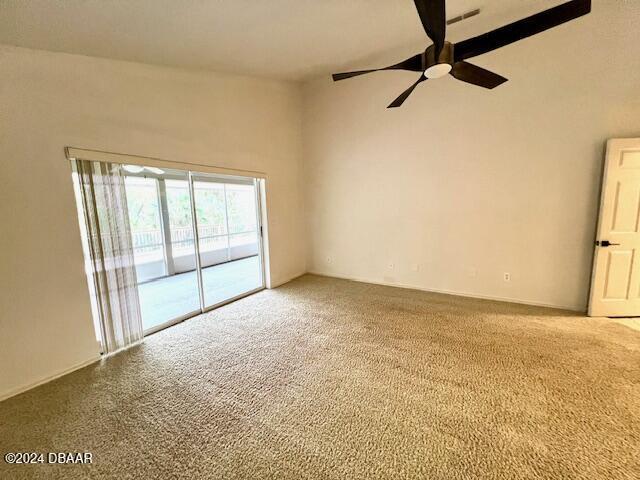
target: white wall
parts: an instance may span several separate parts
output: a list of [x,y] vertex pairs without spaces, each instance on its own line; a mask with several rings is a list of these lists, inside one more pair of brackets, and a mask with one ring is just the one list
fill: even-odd
[[[640,40],[638,29],[640,2],[598,1],[592,14],[582,19],[470,61],[508,77],[510,81],[492,92],[448,78],[424,82],[399,110],[386,110],[386,105],[418,78],[416,73],[382,72],[333,84],[327,76],[305,84],[303,129],[309,249],[308,267],[310,271],[365,280],[566,307],[584,310],[588,292],[604,145],[608,137],[640,136]],[[392,64],[421,50],[416,45],[352,67]],[[483,25],[479,17],[451,30],[454,41],[501,24]],[[511,283],[503,282],[503,272],[511,273]]]
[[[610,137],[640,136],[640,44],[637,33],[640,3],[603,0],[594,4],[594,13],[584,19],[473,60],[511,79],[493,92],[447,79],[425,82],[400,110],[383,108],[416,78],[415,73],[387,72],[333,84],[327,77],[308,82],[301,91],[297,85],[228,75],[191,72],[146,65],[0,46],[0,397],[94,358],[98,354],[92,325],[69,167],[62,150],[66,145],[226,167],[267,172],[271,278],[275,286],[308,270],[358,279],[584,309],[588,287],[604,141]],[[481,25],[490,19],[480,17],[450,29],[451,41],[501,24]],[[383,65],[418,51],[423,45],[390,52],[370,63]],[[502,280],[503,271],[513,275],[510,284]]]
[[305,272],[304,230],[301,189],[300,88],[294,84],[218,74],[191,72],[146,65],[0,46],[0,232],[0,397],[95,358],[98,352],[92,325],[69,163],[64,159],[64,145],[226,167],[266,172],[270,244],[270,273],[273,286]]

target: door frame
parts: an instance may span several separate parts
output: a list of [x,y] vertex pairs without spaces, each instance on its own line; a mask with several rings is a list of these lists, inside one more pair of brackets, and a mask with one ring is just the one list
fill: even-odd
[[[266,274],[265,270],[263,226],[262,219],[263,213],[261,202],[262,195],[263,179],[238,175],[227,175],[215,173],[208,173],[193,171],[189,171],[189,188],[191,200],[192,214],[192,226],[194,230],[194,238],[196,257],[196,268],[198,279],[198,283],[200,298],[200,313],[205,313],[240,299],[258,292],[266,288]],[[261,282],[259,287],[224,300],[211,305],[205,305],[204,292],[204,283],[202,277],[202,270],[200,253],[199,234],[197,226],[197,222],[195,206],[194,182],[199,179],[206,182],[208,178],[218,179],[224,184],[225,177],[231,180],[234,178],[250,179],[254,188],[256,215],[256,224],[258,243],[258,252]],[[227,235],[229,239],[228,222],[227,217]],[[248,181],[241,183],[249,185]],[[226,201],[226,189],[225,191],[225,203]]]
[[[599,192],[600,196],[596,222],[596,235],[594,241],[594,249],[588,298],[587,312],[587,316],[604,316],[600,314],[594,315],[593,308],[593,301],[597,293],[596,288],[596,277],[600,255],[605,254],[606,250],[600,245],[604,233],[603,229],[605,204],[608,191],[608,185],[610,170],[610,162],[619,160],[613,157],[614,151],[623,149],[630,144],[634,149],[640,139],[636,138],[613,138],[606,141],[606,145]],[[611,317],[628,317],[631,315],[611,315]],[[636,315],[630,316],[640,316],[640,312]]]
[[[214,174],[221,177],[239,177],[253,179],[256,190],[256,214],[258,219],[260,264],[262,280],[262,286],[206,308],[193,311],[144,331],[143,336],[147,336],[196,316],[267,288],[270,283],[266,266],[270,261],[268,248],[264,248],[269,242],[267,224],[268,215],[266,203],[266,184],[267,176],[265,172],[214,166],[209,164],[211,159],[207,157],[201,159],[201,164],[197,160],[190,162],[169,160],[155,157],[151,157],[70,146],[64,146],[64,159],[68,161],[80,159],[97,162],[104,162],[122,165],[135,165],[145,167],[155,167],[160,169],[177,170],[190,174]],[[147,171],[145,176],[154,177],[153,172]],[[196,258],[199,259],[199,251],[196,249]],[[92,295],[91,285],[88,294]],[[76,203],[78,209],[82,203]],[[194,240],[196,234],[194,229]],[[192,213],[193,221],[195,217]]]
[[[195,268],[197,280],[199,301],[200,308],[155,326],[143,330],[144,337],[153,334],[182,322],[193,317],[213,310],[258,292],[266,288],[266,276],[264,252],[263,215],[262,200],[265,179],[253,177],[215,173],[208,173],[191,170],[180,170],[187,173],[187,179],[190,201],[192,227],[194,234],[194,251],[196,267]],[[205,305],[200,250],[199,233],[197,224],[194,188],[194,179],[199,178],[217,178],[224,184],[225,177],[233,180],[233,177],[251,180],[254,187],[259,265],[261,282],[260,286],[256,288],[208,306]],[[156,177],[156,181],[167,176],[163,174],[146,173],[146,177]],[[141,174],[134,174],[131,176],[144,176]],[[166,225],[162,223],[163,232]]]

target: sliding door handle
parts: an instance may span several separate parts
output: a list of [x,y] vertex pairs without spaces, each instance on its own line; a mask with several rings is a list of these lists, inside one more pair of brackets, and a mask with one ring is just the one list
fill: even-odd
[[611,242],[607,240],[602,240],[604,241],[597,241],[595,242],[597,246],[605,247],[612,246],[617,246],[621,244],[617,243],[611,243]]

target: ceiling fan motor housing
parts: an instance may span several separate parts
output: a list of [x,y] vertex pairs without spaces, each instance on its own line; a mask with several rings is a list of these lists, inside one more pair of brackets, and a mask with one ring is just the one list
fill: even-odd
[[445,41],[442,49],[436,59],[435,45],[431,45],[425,50],[424,57],[424,75],[428,78],[439,78],[447,74],[451,71],[454,60],[454,47],[452,43]]

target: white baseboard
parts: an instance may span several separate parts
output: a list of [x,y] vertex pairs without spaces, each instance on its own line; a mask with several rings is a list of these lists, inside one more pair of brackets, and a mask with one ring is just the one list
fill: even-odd
[[[308,273],[315,275],[342,279],[364,283],[416,290],[435,293],[439,293],[464,297],[512,303],[558,309],[567,310],[576,312],[585,313],[585,310],[571,306],[556,304],[551,304],[505,297],[500,297],[448,290],[430,288],[414,285],[399,283],[392,283],[358,277],[315,271],[297,273],[271,286],[270,288],[276,288]],[[63,376],[100,360],[102,357],[98,355],[85,361],[46,377],[38,381],[25,385],[21,386],[0,394],[0,401],[2,401]]]
[[9,390],[8,392],[0,393],[0,402],[9,398],[17,395],[68,374],[74,371],[89,365],[98,361],[102,358],[99,354],[97,356],[60,371],[34,382]]
[[364,283],[416,290],[434,293],[440,293],[449,295],[488,300],[512,303],[565,310],[586,314],[586,309],[578,308],[574,306],[570,306],[558,304],[552,304],[512,298],[491,296],[471,293],[447,290],[430,288],[414,285],[399,283],[392,283],[358,277],[330,273],[326,273],[318,271],[308,271],[307,273],[321,276],[330,277],[348,280]]

